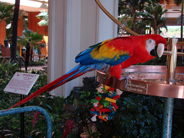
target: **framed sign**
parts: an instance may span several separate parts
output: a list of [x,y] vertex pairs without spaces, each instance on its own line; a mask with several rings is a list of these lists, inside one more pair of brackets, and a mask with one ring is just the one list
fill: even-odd
[[17,94],[28,95],[30,91],[37,79],[38,79],[39,75],[37,74],[24,73],[16,72],[12,78],[9,82],[7,86],[5,87],[4,91],[7,92],[15,93]]

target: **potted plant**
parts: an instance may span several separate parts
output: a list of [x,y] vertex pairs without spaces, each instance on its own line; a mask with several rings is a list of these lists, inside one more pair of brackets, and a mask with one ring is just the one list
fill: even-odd
[[37,32],[33,32],[32,30],[26,29],[24,30],[23,31],[23,35],[19,37],[17,43],[18,41],[18,44],[26,48],[25,64],[25,68],[27,72],[27,68],[29,64],[29,60],[30,52],[31,50],[31,60],[32,58],[33,48],[38,48],[38,49],[44,46],[45,45],[39,42],[43,39],[43,35]]

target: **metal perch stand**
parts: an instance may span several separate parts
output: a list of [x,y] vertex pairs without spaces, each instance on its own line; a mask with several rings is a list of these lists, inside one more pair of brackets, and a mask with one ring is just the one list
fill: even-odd
[[[167,55],[167,65],[165,66],[158,66],[138,65],[132,66],[123,70],[123,75],[126,75],[132,78],[128,83],[126,90],[125,87],[125,80],[120,81],[115,78],[107,80],[107,75],[103,72],[101,72],[97,71],[97,79],[100,83],[108,85],[114,88],[136,93],[141,94],[156,96],[165,97],[164,106],[163,122],[162,133],[162,138],[171,138],[172,127],[173,109],[174,98],[179,98],[184,99],[184,67],[176,67],[177,56],[184,56],[184,53],[178,52],[177,53],[176,42],[178,46],[181,45],[181,41],[177,43],[175,39],[170,39],[167,45],[167,50],[169,51],[164,51],[164,55]],[[136,33],[129,29],[124,26],[107,11],[99,1],[100,0],[95,0],[97,4],[108,17],[112,20],[119,26],[131,34],[136,35],[140,35]]]

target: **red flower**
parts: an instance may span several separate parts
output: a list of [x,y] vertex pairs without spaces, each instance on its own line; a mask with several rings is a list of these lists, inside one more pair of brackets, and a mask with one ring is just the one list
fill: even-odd
[[73,122],[73,120],[69,120],[66,124],[66,129],[65,127],[64,133],[62,138],[66,138],[68,134],[75,125]]
[[40,117],[37,116],[41,113],[37,111],[33,113],[34,115],[34,119],[32,121],[32,129],[33,129],[37,121]]

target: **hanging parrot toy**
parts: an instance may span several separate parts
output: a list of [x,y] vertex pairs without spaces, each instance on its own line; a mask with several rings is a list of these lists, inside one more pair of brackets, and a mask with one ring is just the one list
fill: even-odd
[[109,74],[110,77],[115,77],[118,79],[122,79],[121,72],[122,68],[126,68],[134,64],[141,63],[143,63],[154,58],[155,57],[161,57],[163,53],[164,49],[164,47],[166,44],[167,40],[159,35],[153,34],[151,35],[134,36],[124,37],[118,37],[101,42],[89,47],[89,48],[83,51],[76,56],[75,61],[78,65],[72,69],[67,73],[55,80],[49,83],[32,94],[16,104],[7,109],[8,110],[16,106],[21,105],[47,91],[49,91],[49,92],[59,86],[64,84],[69,81],[78,77],[86,73],[87,72],[97,70],[103,71]]

